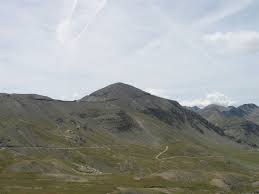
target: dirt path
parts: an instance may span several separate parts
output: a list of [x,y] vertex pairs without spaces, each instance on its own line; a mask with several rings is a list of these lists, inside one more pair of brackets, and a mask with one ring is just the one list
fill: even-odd
[[174,156],[162,158],[160,158],[160,156],[167,152],[169,147],[167,145],[166,148],[161,152],[155,156],[155,159],[160,160],[166,160],[178,158],[182,158],[193,159],[198,158],[196,159],[203,158],[224,158],[224,156],[219,156],[221,155],[215,156]]
[[37,149],[54,150],[70,150],[87,149],[103,149],[112,150],[110,149],[118,147],[120,148],[124,146],[124,147],[128,147],[128,145],[106,145],[102,146],[81,146],[65,147],[52,147],[36,146],[0,146],[0,150],[5,150],[5,149],[9,150],[20,149]]
[[9,149],[38,149],[53,150],[71,150],[86,149],[106,149],[111,150],[109,149],[111,148],[102,146],[98,147],[97,146],[81,147],[39,147],[33,146],[31,147],[0,147],[0,150]]
[[161,152],[155,156],[155,159],[159,160],[159,157],[163,154],[167,152],[169,147],[167,145],[166,148]]
[[165,160],[179,158],[186,158],[193,159],[198,158],[196,159],[201,158],[224,158],[224,156],[171,156],[173,157],[169,157],[160,159],[161,160]]

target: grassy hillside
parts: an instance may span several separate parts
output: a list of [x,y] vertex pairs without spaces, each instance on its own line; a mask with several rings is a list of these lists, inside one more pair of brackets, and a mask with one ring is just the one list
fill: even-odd
[[23,148],[11,148],[1,150],[0,191],[4,193],[94,193],[125,193],[129,192],[142,193],[215,193],[219,191],[227,193],[244,193],[250,191],[255,191],[258,187],[257,181],[259,180],[258,167],[259,153],[251,150],[246,150],[242,148],[238,149],[232,146],[227,147],[222,145],[215,146],[214,144],[204,145],[200,142],[190,143],[187,138],[186,141],[180,141],[174,144],[168,144],[168,151],[156,158],[159,153],[165,149],[165,146],[155,147],[131,145],[111,145],[104,148],[79,148],[71,150],[62,149],[58,150],[51,149]]

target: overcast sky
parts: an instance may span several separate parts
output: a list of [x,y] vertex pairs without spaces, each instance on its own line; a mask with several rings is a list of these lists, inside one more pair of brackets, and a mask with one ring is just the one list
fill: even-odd
[[37,93],[59,99],[77,99],[111,83],[118,82],[128,83],[157,95],[177,100],[185,105],[195,105],[204,106],[210,103],[217,103],[225,105],[236,105],[250,102],[259,104],[259,0],[253,0],[0,0],[0,92],[7,93]]

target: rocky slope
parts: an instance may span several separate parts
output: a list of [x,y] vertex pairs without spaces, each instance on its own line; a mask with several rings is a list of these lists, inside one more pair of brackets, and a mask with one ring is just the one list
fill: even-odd
[[[108,137],[106,141],[118,141],[117,137],[123,138],[123,141],[142,144],[142,143],[157,144],[160,142],[166,143],[167,136],[178,134],[178,136],[183,136],[187,134],[197,133],[205,137],[216,136],[224,136],[223,130],[210,123],[199,115],[191,111],[184,108],[177,102],[157,97],[133,87],[122,83],[116,83],[85,97],[79,101],[67,102],[54,100],[47,97],[35,95],[10,95],[4,94],[0,96],[0,123],[1,127],[0,136],[0,144],[7,146],[19,146],[24,145],[43,146],[64,145],[66,144],[79,145],[89,144],[94,143],[87,139],[89,131],[98,133],[102,133]],[[171,128],[170,133],[163,131],[163,128],[158,128],[154,126],[158,123],[162,123],[167,128]],[[94,139],[98,144],[99,139]]]
[[217,126],[223,129],[226,135],[228,135],[240,143],[248,144],[255,147],[259,146],[259,107],[254,104],[245,104],[238,107],[226,107],[215,105],[210,105],[202,109],[196,110],[197,114],[198,113],[209,121],[213,123]]

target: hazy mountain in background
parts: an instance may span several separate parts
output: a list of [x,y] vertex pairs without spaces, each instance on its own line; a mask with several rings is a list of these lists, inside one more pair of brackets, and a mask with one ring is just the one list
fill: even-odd
[[224,129],[225,134],[230,136],[234,138],[236,142],[242,143],[246,143],[252,146],[259,146],[259,107],[254,104],[245,104],[238,107],[225,107],[217,105],[210,105],[202,109],[196,110],[195,111],[212,123],[221,128]]

